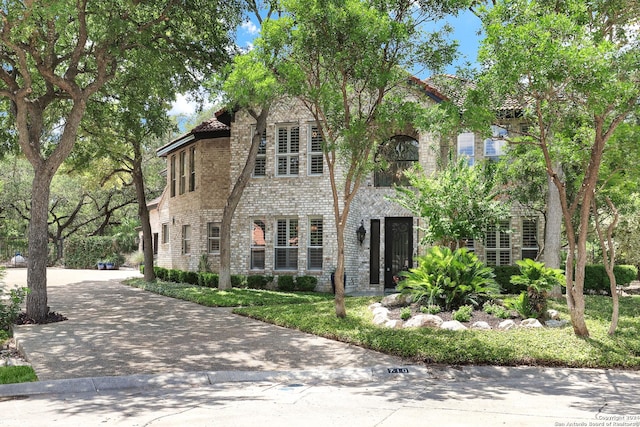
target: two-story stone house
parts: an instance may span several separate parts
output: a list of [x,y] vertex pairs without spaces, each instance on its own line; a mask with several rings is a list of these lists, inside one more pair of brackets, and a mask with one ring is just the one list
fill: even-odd
[[[330,277],[335,268],[337,247],[332,198],[328,173],[324,163],[320,136],[311,115],[301,106],[290,100],[272,108],[251,180],[244,192],[232,223],[231,274],[300,275],[317,275],[319,290],[331,290]],[[219,266],[220,224],[227,196],[245,162],[254,124],[249,114],[239,111],[233,115],[222,112],[159,149],[157,154],[167,160],[167,185],[161,197],[154,201],[152,217],[156,219],[152,225],[157,242],[157,266],[196,271],[202,254],[206,254],[213,271]],[[392,185],[403,180],[402,171],[418,161],[427,172],[435,170],[437,153],[441,143],[430,134],[409,130],[397,134],[381,147],[379,155],[385,157],[389,168],[367,176],[352,205],[346,229],[345,253],[346,293],[381,293],[396,286],[392,277],[400,270],[414,265],[415,257],[421,253],[417,228],[420,220],[387,198],[395,194]],[[512,264],[514,260],[537,255],[541,222],[519,213],[488,232],[485,242],[469,242],[470,247],[490,264]],[[471,164],[481,158],[499,156],[503,147],[502,129],[496,128],[495,138],[482,140],[472,133],[461,133],[455,142],[459,155],[467,155]],[[439,102],[445,97],[428,84],[416,80],[415,88],[427,103]],[[361,243],[357,231],[366,232]]]

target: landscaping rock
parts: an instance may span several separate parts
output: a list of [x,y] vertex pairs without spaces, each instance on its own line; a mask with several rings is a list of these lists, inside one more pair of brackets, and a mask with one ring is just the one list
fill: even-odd
[[545,322],[546,326],[552,328],[559,328],[567,326],[570,323],[566,320],[553,320],[553,319]]
[[392,294],[385,297],[381,300],[381,305],[385,307],[398,307],[409,306],[412,301],[411,295],[403,295],[398,293],[396,294]]
[[413,327],[431,327],[438,328],[443,324],[443,319],[438,316],[430,314],[420,314],[411,318],[404,323],[404,328]]
[[403,321],[399,319],[394,319],[396,320],[388,320],[384,325],[385,327],[393,329],[398,329],[403,328],[404,321],[403,323]]
[[548,318],[552,320],[559,320],[560,316],[559,318],[560,315],[558,311],[553,309],[549,309],[546,313],[547,317]]
[[500,330],[509,330],[516,327],[516,323],[512,320],[510,318],[499,323],[498,328]]
[[377,302],[375,303],[370,304],[368,308],[373,311],[375,308],[383,306],[378,302]]
[[478,322],[474,322],[471,326],[471,329],[489,330],[492,328],[491,327],[487,322],[483,321],[476,321]]
[[441,329],[457,331],[461,330],[465,330],[469,329],[460,322],[456,320],[450,320],[452,321],[447,321],[442,323],[440,327]]
[[526,319],[521,322],[520,327],[529,328],[542,328],[543,326],[537,319],[529,318],[530,319]]
[[375,315],[373,321],[374,324],[378,325],[382,325],[389,321],[390,320],[387,314],[382,313],[378,313],[380,314]]
[[380,306],[375,308],[374,308],[372,312],[374,316],[374,317],[380,314],[385,315],[383,316],[388,316],[390,311],[389,310],[389,309],[385,307]]

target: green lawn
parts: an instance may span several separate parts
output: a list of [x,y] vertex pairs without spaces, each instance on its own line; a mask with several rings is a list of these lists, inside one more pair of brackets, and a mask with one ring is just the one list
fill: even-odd
[[[16,383],[37,381],[37,377],[33,369],[29,366],[10,366],[8,367],[0,367],[0,384],[7,384]],[[9,337],[8,331],[0,330],[0,344],[4,343]]]
[[[507,331],[482,331],[472,330],[456,332],[425,328],[393,330],[374,325],[368,306],[373,302],[380,301],[380,297],[346,298],[347,319],[338,319],[335,315],[332,295],[287,293],[241,289],[234,289],[226,291],[161,282],[147,285],[140,279],[128,283],[151,291],[212,306],[233,306],[235,313],[325,337],[351,343],[386,353],[405,357],[411,362],[458,364],[527,365],[640,369],[640,297],[621,297],[620,321],[614,338],[607,335],[611,311],[611,298],[596,296],[586,296],[587,325],[592,336],[588,339],[576,338],[570,326],[559,329],[518,329]],[[549,307],[558,310],[564,319],[569,319],[566,303],[561,300],[549,302]]]

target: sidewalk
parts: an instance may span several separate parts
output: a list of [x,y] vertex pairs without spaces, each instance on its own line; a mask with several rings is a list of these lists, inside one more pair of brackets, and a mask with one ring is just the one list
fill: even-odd
[[[209,308],[153,294],[120,284],[119,280],[136,272],[69,271],[51,269],[48,276],[50,308],[70,318],[66,321],[47,325],[17,326],[14,336],[39,376],[40,382],[0,386],[0,426],[91,426],[96,425],[149,426],[204,425],[227,426],[324,426],[328,425],[371,426],[426,425],[451,426],[566,426],[571,425],[640,427],[640,403],[636,396],[640,386],[640,372],[608,370],[490,367],[408,366],[398,358],[233,315],[228,309]],[[21,285],[20,270],[9,271],[5,283]]]

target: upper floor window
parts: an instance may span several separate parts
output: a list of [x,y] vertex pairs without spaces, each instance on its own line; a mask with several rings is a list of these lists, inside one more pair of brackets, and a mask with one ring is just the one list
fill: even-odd
[[505,138],[509,135],[507,129],[495,125],[491,127],[492,131],[492,138],[485,139],[484,144],[484,157],[494,161],[498,160],[500,156],[504,155],[504,148],[506,144]]
[[374,185],[377,187],[389,187],[393,185],[408,185],[408,180],[404,173],[408,169],[419,160],[418,142],[414,139],[408,136],[396,136],[379,146],[375,159],[378,167],[375,172],[374,177]]
[[195,181],[196,175],[195,160],[195,156],[196,150],[195,146],[190,147],[189,160],[189,190],[190,192],[195,190]]
[[323,145],[322,135],[317,126],[310,126],[308,155],[309,175],[321,175],[323,172],[323,150],[322,143]]
[[211,223],[207,223],[207,253],[220,253],[220,225],[217,223],[213,223],[209,222]]
[[474,165],[475,161],[475,137],[474,133],[470,132],[458,134],[457,141],[457,152],[458,156],[465,156],[468,160],[468,165],[470,166]]
[[176,156],[172,155],[170,159],[170,194],[173,198],[176,194]]
[[266,128],[262,134],[256,158],[253,174],[254,177],[262,177],[266,176],[266,155],[267,137]]
[[296,176],[299,172],[299,159],[300,137],[299,126],[295,125],[290,125],[288,126],[278,126],[276,134],[277,139],[276,144],[276,159],[277,167],[276,176]]
[[186,151],[182,151],[179,155],[179,169],[180,173],[179,180],[179,194],[184,194],[186,185]]

